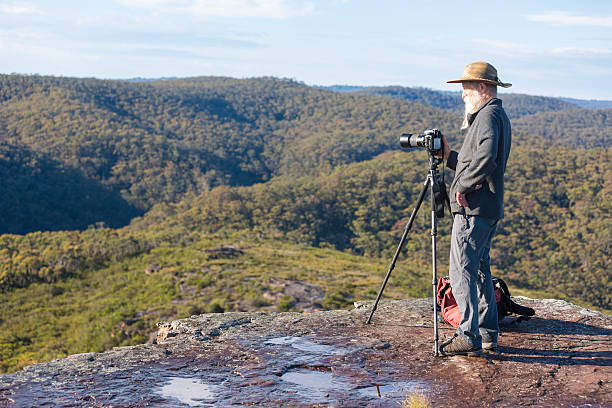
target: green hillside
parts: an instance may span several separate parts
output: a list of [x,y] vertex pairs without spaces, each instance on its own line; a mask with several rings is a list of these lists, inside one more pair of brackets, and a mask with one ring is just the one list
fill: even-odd
[[[401,231],[404,219],[410,214],[426,173],[426,156],[424,152],[404,153],[384,154],[374,160],[338,168],[329,174],[299,178],[283,177],[249,187],[218,187],[207,193],[187,199],[177,204],[159,204],[143,218],[135,220],[129,229],[103,233],[95,229],[59,234],[35,233],[24,236],[0,235],[4,250],[0,259],[0,282],[4,288],[25,286],[34,281],[52,282],[59,278],[78,275],[83,269],[105,265],[155,248],[168,240],[174,241],[173,229],[177,226],[206,235],[242,231],[258,236],[318,247],[330,247],[360,255],[379,257],[390,256]],[[495,262],[501,272],[517,286],[551,291],[560,290],[569,296],[602,308],[610,308],[609,285],[606,280],[610,270],[609,257],[605,256],[611,235],[609,168],[604,164],[610,161],[610,149],[573,150],[561,148],[542,150],[519,147],[514,149],[507,172],[506,217],[498,229],[499,252]],[[440,245],[441,253],[447,253],[450,223],[442,220]],[[410,253],[427,254],[428,242],[422,245],[412,241],[408,246]],[[559,248],[574,248],[571,253],[559,252]],[[415,226],[415,231],[425,232],[425,226]],[[595,277],[583,283],[586,276]],[[422,219],[428,219],[426,209]]]
[[[423,106],[396,101],[385,101],[315,89],[295,82],[265,78],[246,80],[223,78],[198,78],[144,83],[30,76],[0,75],[0,141],[44,157],[69,171],[78,171],[82,178],[121,195],[128,205],[144,211],[156,203],[177,201],[187,192],[199,193],[217,185],[249,185],[279,175],[301,175],[327,171],[337,165],[368,159],[395,146],[402,130],[420,132],[435,125],[450,130],[458,126],[454,115]],[[33,230],[0,225],[0,232],[24,233]],[[112,226],[122,221],[109,216],[99,219]],[[73,224],[58,224],[58,228],[75,228]],[[86,228],[89,224],[81,223],[77,228]],[[31,202],[19,199],[27,207]],[[48,207],[59,207],[54,201]]]
[[[612,179],[612,172],[606,164],[610,162],[612,150],[608,149],[574,150],[559,148],[537,150],[522,146],[514,149],[507,171],[506,216],[500,224],[493,256],[500,275],[519,287],[558,292],[605,309],[611,309],[610,281],[612,268],[607,249],[612,242],[612,188],[608,180]],[[285,239],[314,246],[328,245],[357,254],[376,257],[393,255],[393,243],[399,239],[406,219],[410,214],[426,173],[425,154],[395,153],[384,155],[372,161],[340,168],[328,175],[317,178],[281,179],[246,188],[220,188],[180,205],[168,207],[170,212],[153,211],[135,225],[162,225],[175,214],[186,223],[200,226],[207,233],[242,229],[266,236],[280,231]],[[449,217],[440,224],[440,252],[447,253],[451,224]],[[426,256],[429,246],[428,240],[408,242],[408,253]],[[426,233],[426,223],[415,228],[416,233]],[[426,208],[421,219],[429,220]]]
[[132,218],[143,213],[123,199],[118,191],[114,191],[94,179],[87,178],[78,169],[66,166],[44,153],[32,151],[28,147],[11,145],[0,141],[0,175],[3,196],[0,202],[0,232],[24,232],[40,230],[80,229],[104,221],[111,227],[118,227],[129,223]]
[[[14,181],[7,184],[5,210],[0,218],[0,233],[25,233],[38,230],[83,229],[100,222],[110,226],[125,225],[133,216],[141,214],[157,203],[178,201],[187,193],[199,193],[220,185],[250,185],[283,175],[291,176],[314,175],[329,171],[338,165],[367,160],[387,150],[398,149],[398,137],[403,132],[417,133],[437,126],[456,145],[461,120],[456,113],[424,105],[442,101],[438,92],[400,87],[401,92],[414,92],[414,101],[334,92],[274,78],[236,79],[212,77],[136,82],[13,75],[0,75],[0,151],[4,152],[0,158],[0,170],[9,177],[14,172]],[[515,119],[515,144],[559,143],[574,147],[605,146],[610,137],[610,110],[557,110],[571,105],[556,99],[507,94],[502,97],[510,113],[516,106],[523,114],[553,109]]]
[[527,143],[529,138],[535,143],[543,142],[543,146],[559,145],[577,148],[608,147],[612,144],[612,109],[574,109],[554,112],[542,112],[531,115],[524,116],[512,122],[513,130],[527,136],[521,143]]

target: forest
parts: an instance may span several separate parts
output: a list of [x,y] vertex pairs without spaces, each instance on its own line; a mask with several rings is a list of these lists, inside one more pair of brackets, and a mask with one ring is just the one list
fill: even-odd
[[[177,202],[187,193],[200,193],[221,185],[248,185],[264,182],[276,176],[304,176],[328,172],[339,165],[368,160],[385,151],[399,149],[398,138],[402,132],[419,133],[434,127],[443,131],[452,142],[460,135],[458,113],[427,104],[437,100],[444,100],[444,93],[415,89],[413,93],[418,102],[317,89],[292,81],[272,78],[238,79],[212,77],[140,82],[11,75],[0,75],[0,171],[9,180],[0,223],[0,233],[25,233],[40,230],[82,229],[99,222],[114,227],[125,225],[134,215],[141,215],[157,202]],[[515,143],[546,146],[554,143],[572,147],[606,147],[612,124],[611,109],[590,110],[573,107],[560,111],[569,103],[555,99],[508,94],[504,96],[520,118],[513,120]],[[73,208],[82,208],[82,213],[76,214]]]
[[[30,363],[76,353],[147,341],[157,322],[199,313],[247,310],[300,310],[301,300],[283,292],[280,282],[299,281],[320,287],[324,294],[316,301],[319,308],[348,307],[354,301],[374,297],[427,173],[427,154],[422,150],[399,149],[399,134],[439,127],[457,149],[461,140],[459,109],[437,91],[399,87],[394,92],[405,96],[314,88],[294,81],[272,78],[237,79],[212,77],[138,82],[11,75],[0,76],[0,173],[5,191],[0,206],[0,334],[0,371],[11,371]],[[513,293],[565,299],[609,313],[611,309],[612,179],[611,161],[612,109],[588,109],[557,99],[511,94],[500,96],[512,114],[513,146],[506,175],[506,217],[501,221],[492,249],[493,273],[508,281]],[[429,214],[422,208],[386,297],[427,296],[430,290]],[[439,258],[441,274],[447,265],[450,218],[447,213],[439,224]],[[445,170],[447,184],[453,173]]]

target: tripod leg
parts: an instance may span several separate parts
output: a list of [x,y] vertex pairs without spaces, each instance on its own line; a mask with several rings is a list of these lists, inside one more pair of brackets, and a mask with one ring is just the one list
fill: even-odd
[[437,301],[437,271],[436,248],[437,227],[436,204],[434,194],[434,183],[438,182],[436,178],[437,173],[434,169],[430,173],[431,197],[431,235],[432,257],[432,275],[433,297],[433,306],[434,340],[434,356],[439,356],[439,348],[438,344],[439,340],[438,333],[438,324]]
[[370,314],[365,324],[370,324],[373,315],[376,310],[377,306],[391,274],[395,266],[398,257],[402,249],[408,234],[411,228],[417,213],[423,201],[424,197],[431,182],[429,177],[429,175],[424,184],[410,218],[405,228],[403,235],[397,248],[379,292]]

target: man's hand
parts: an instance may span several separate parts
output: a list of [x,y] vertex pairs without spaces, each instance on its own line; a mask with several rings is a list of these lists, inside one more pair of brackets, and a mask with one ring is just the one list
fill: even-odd
[[458,192],[456,194],[456,201],[459,206],[469,208],[469,204],[468,203],[465,195]]
[[[459,206],[469,208],[469,205],[465,194],[462,194],[458,192],[456,194],[456,199],[457,203]],[[482,184],[479,184],[475,186],[475,190],[478,190],[482,188]]]
[[442,158],[447,161],[451,150],[443,134],[442,137],[443,147],[435,156],[439,158]]

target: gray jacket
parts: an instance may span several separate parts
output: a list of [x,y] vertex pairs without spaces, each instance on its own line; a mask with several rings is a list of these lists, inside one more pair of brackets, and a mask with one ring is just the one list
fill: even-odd
[[[511,146],[511,126],[500,99],[492,98],[481,106],[475,113],[468,115],[469,127],[462,146],[459,152],[451,151],[447,161],[447,166],[456,172],[450,188],[450,201],[453,214],[459,213],[469,215],[476,215],[494,219],[503,218],[504,174]],[[465,194],[470,208],[465,208],[458,205],[455,198],[457,192]],[[483,185],[479,190],[475,189],[478,184]]]

